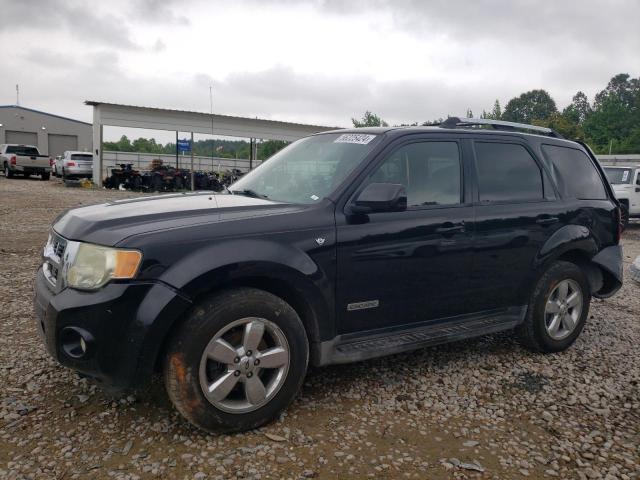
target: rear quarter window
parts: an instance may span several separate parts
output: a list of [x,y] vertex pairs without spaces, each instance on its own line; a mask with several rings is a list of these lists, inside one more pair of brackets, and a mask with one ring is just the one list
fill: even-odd
[[541,145],[544,157],[552,177],[565,197],[581,199],[604,200],[608,198],[603,181],[597,169],[589,157],[582,150],[552,145]]

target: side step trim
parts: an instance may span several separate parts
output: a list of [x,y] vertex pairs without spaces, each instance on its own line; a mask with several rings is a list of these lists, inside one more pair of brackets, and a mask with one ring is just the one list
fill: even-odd
[[511,329],[523,321],[526,313],[526,307],[515,307],[497,312],[472,316],[458,317],[432,322],[423,323],[417,326],[412,325],[407,328],[388,330],[376,330],[356,335],[342,335],[320,344],[320,365],[356,362],[368,359],[465,339]]

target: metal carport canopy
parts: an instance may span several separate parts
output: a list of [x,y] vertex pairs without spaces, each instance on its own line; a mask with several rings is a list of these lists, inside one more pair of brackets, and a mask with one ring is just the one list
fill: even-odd
[[113,126],[197,133],[215,135],[278,140],[293,141],[317,132],[332,130],[340,127],[331,127],[252,118],[231,116],[198,112],[118,104],[88,100],[84,103],[93,107],[93,140],[94,150],[93,175],[94,181],[98,186],[102,186],[102,133],[104,125]]

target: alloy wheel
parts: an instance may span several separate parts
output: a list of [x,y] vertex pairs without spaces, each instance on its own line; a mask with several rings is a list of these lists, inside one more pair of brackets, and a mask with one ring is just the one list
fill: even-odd
[[581,316],[583,305],[583,297],[582,290],[578,282],[572,279],[566,279],[559,282],[552,290],[547,300],[545,307],[545,325],[548,335],[555,340],[562,340],[571,334],[577,326]]
[[204,395],[211,404],[222,411],[240,414],[255,410],[267,404],[279,391],[286,379],[290,361],[290,354],[287,339],[283,332],[274,322],[261,318],[249,317],[233,321],[215,334],[203,351],[199,371],[199,382]]

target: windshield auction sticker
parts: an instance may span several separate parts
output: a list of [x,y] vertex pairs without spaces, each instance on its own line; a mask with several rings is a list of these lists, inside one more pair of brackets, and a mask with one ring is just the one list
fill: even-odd
[[365,145],[371,142],[376,136],[369,134],[364,134],[351,133],[347,134],[343,134],[338,137],[333,143],[342,143],[361,144]]

